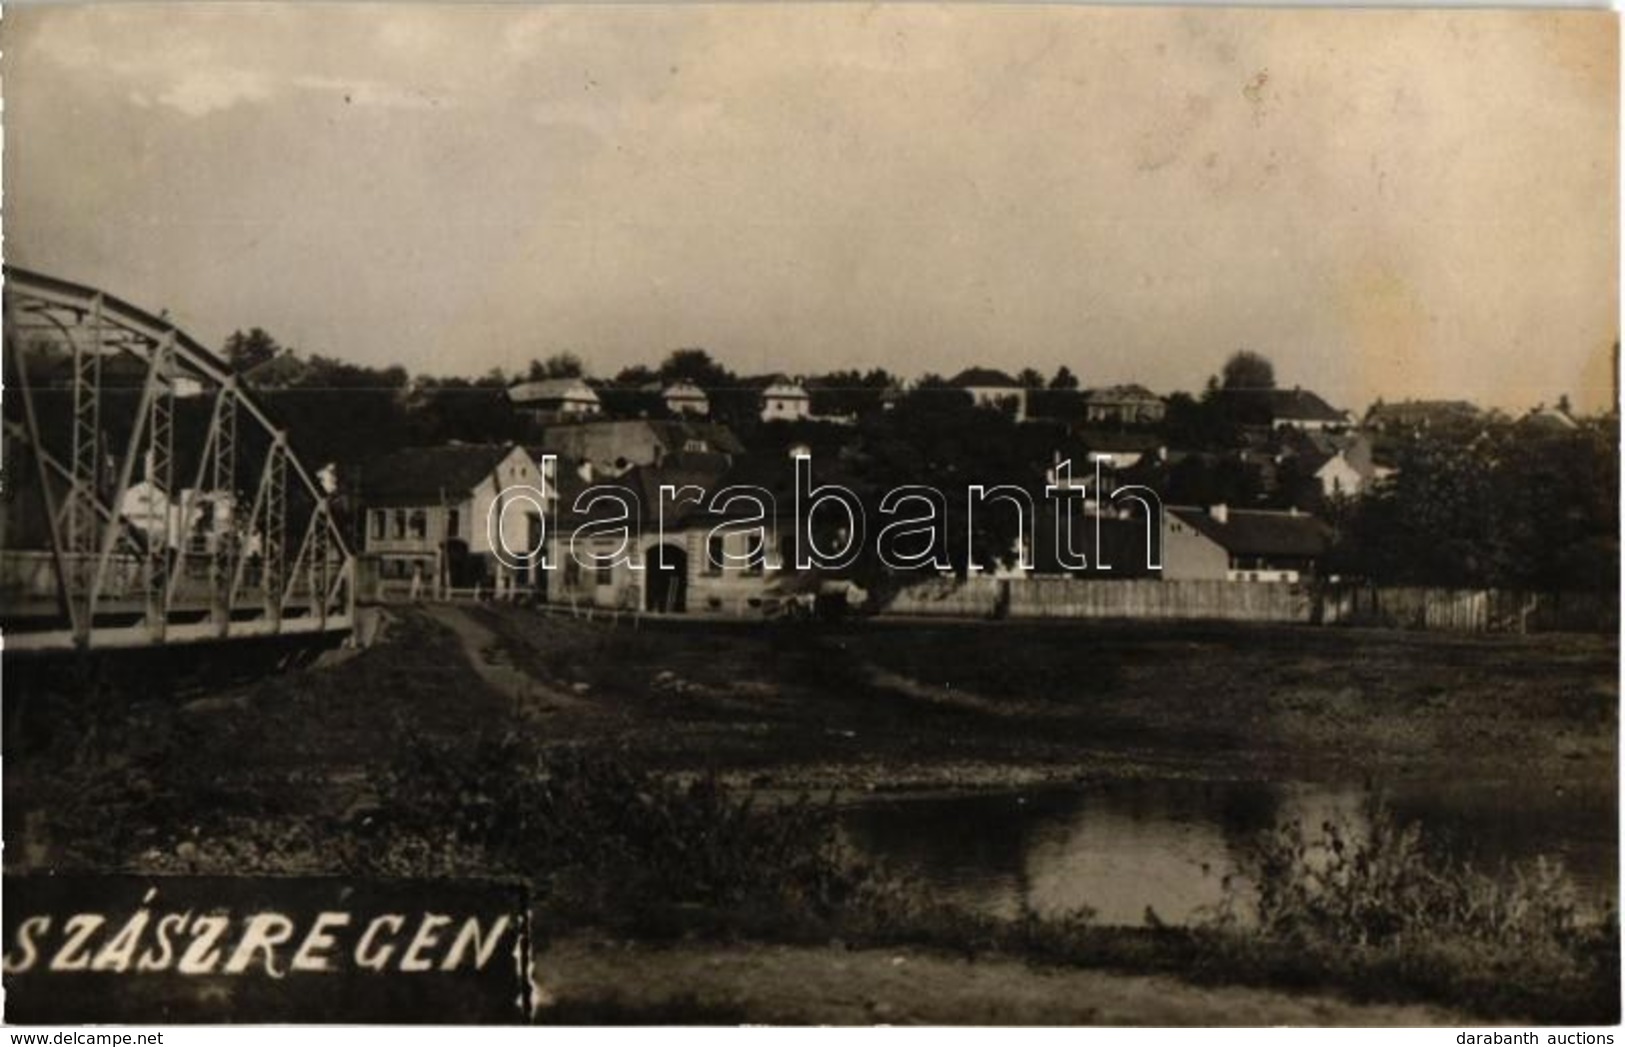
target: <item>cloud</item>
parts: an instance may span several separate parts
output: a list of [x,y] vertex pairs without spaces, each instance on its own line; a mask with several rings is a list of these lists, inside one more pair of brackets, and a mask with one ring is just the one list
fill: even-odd
[[192,117],[199,117],[227,109],[240,103],[263,101],[271,96],[272,90],[268,78],[253,71],[218,68],[192,71],[181,75],[155,96],[156,102]]
[[[1273,355],[1282,377],[1351,401],[1369,395],[1499,395],[1484,376],[1518,374],[1517,353],[1560,364],[1610,346],[1617,333],[1617,55],[1610,13],[1134,9],[1051,5],[325,5],[280,3],[21,6],[4,20],[8,132],[30,147],[6,154],[8,245],[50,270],[117,288],[162,272],[164,302],[201,311],[221,331],[253,322],[359,360],[472,373],[570,346],[604,372],[692,341],[764,370],[873,365],[940,370],[977,362],[1050,371],[1063,362],[1088,382],[1139,380],[1162,389],[1196,386],[1240,343]],[[80,158],[88,136],[114,161],[89,169]]]
[[450,103],[449,99],[416,88],[394,85],[372,80],[352,79],[321,75],[295,76],[291,81],[294,86],[316,92],[341,96],[345,103],[359,106],[392,109],[431,109]]

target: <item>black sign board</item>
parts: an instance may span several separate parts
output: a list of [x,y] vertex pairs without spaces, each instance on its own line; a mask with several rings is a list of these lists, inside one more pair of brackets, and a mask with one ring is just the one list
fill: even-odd
[[3,897],[5,1020],[12,1023],[521,1023],[529,1018],[528,933],[525,891],[516,885],[462,881],[361,881],[325,878],[133,876],[5,877]]

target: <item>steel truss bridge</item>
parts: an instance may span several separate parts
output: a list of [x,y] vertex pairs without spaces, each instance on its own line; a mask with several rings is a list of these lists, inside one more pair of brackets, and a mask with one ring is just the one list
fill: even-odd
[[335,640],[349,633],[354,621],[355,567],[330,508],[330,493],[291,452],[287,438],[225,362],[167,321],[95,289],[7,266],[4,272],[4,458],[0,499],[0,624],[6,653],[155,647],[277,637]]

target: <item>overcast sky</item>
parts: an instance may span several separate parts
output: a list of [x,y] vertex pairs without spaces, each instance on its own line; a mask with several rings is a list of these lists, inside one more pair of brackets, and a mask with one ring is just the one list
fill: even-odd
[[883,366],[907,375],[972,366],[1071,368],[1088,385],[1138,380],[1161,392],[1198,388],[1232,350],[1247,346],[1273,358],[1280,383],[1317,388],[1339,405],[1361,409],[1373,397],[1465,397],[1513,409],[1568,393],[1588,408],[1609,397],[1609,348],[1618,335],[1618,49],[1612,13],[1109,9],[1051,6],[329,6],[188,4],[47,9],[8,4],[3,18],[6,259],[162,309],[211,346],[235,328],[260,325],[299,349],[430,373],[477,373],[572,349],[600,376],[698,344],[741,372]]

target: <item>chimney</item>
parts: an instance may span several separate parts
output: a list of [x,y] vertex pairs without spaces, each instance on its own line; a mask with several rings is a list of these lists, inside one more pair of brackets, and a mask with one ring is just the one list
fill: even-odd
[[1210,507],[1209,512],[1210,517],[1221,524],[1226,524],[1228,521],[1228,506],[1224,503],[1219,503]]

